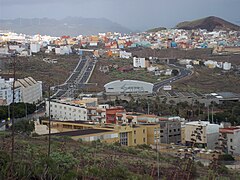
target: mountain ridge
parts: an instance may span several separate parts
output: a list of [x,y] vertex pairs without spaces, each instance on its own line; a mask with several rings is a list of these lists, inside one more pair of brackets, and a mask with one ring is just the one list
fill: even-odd
[[195,29],[205,29],[209,31],[220,30],[227,30],[227,31],[231,30],[240,31],[240,26],[237,25],[227,21],[221,18],[213,16],[209,16],[204,18],[198,19],[191,21],[186,21],[178,23],[175,27],[175,28],[180,29],[190,30]]
[[96,34],[100,32],[116,32],[127,33],[131,31],[131,30],[117,23],[111,21],[105,18],[93,18],[73,17],[67,17],[59,20],[51,18],[30,18],[4,19],[0,19],[0,29],[4,30],[11,30],[18,33],[23,33],[31,35],[37,34],[46,35],[57,36],[68,35],[72,36],[83,35],[87,35]]

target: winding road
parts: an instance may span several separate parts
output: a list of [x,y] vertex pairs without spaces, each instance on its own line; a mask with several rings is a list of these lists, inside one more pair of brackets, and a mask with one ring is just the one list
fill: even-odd
[[181,79],[188,76],[192,75],[192,71],[183,67],[172,64],[168,66],[179,69],[179,73],[178,75],[162,81],[154,84],[153,91],[154,92],[158,92],[160,88],[173,82]]

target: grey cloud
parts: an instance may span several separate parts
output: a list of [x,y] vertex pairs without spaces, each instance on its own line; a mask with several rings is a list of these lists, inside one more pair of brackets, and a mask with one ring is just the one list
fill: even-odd
[[178,22],[186,20],[191,20],[213,15],[223,18],[232,22],[236,22],[240,20],[240,13],[239,9],[240,5],[240,0],[180,0],[108,0],[0,0],[0,18],[6,19],[11,18],[25,17],[26,18],[38,17],[63,18],[67,16],[71,16],[94,17],[99,18],[103,17],[111,20],[133,29],[138,29],[143,30],[148,28],[161,26],[172,27]]

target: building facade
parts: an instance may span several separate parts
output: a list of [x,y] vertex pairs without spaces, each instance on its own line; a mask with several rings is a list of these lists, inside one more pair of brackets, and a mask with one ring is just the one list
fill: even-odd
[[228,128],[220,128],[219,133],[220,131],[220,134],[223,139],[219,140],[223,142],[221,142],[220,147],[222,144],[224,149],[224,146],[227,147],[227,153],[233,155],[240,155],[240,127],[230,127]]
[[[87,121],[87,110],[86,108],[76,104],[64,102],[56,101],[50,101],[50,112],[51,118],[55,120],[68,121],[75,121],[79,120],[83,121]],[[46,101],[46,116],[49,116],[49,101]]]
[[27,103],[36,103],[41,100],[42,100],[42,82],[40,81],[36,81],[31,77],[27,77],[29,78],[19,79],[17,80],[15,84],[20,87],[21,91],[22,102]]
[[145,62],[145,58],[141,58],[133,57],[133,67],[138,68],[145,68],[146,66]]
[[169,144],[172,143],[177,144],[181,143],[181,122],[178,120],[161,120],[159,121],[161,129],[160,130],[160,135],[161,143]]
[[[0,79],[0,105],[10,105],[13,101],[13,90],[12,92],[13,84],[13,78],[10,78],[7,82],[5,79],[1,78]],[[14,101],[16,103],[21,102],[22,96],[21,98],[21,93],[20,89],[21,90],[19,86],[15,83],[14,98],[15,96]]]
[[108,83],[104,85],[105,91],[108,93],[113,93],[118,94],[123,93],[144,93],[151,94],[153,91],[153,84],[151,83],[141,81],[133,80],[116,80],[118,81],[113,81]]
[[185,124],[185,137],[186,145],[189,146],[197,146],[210,149],[214,149],[215,148],[219,138],[219,125],[217,124],[210,124],[209,122],[205,121],[193,121]]

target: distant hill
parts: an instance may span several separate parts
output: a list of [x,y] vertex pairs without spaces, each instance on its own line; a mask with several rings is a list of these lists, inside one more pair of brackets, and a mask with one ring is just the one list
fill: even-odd
[[100,32],[116,32],[127,33],[131,31],[131,30],[109,20],[104,18],[92,18],[72,17],[68,17],[60,20],[45,18],[33,18],[31,19],[21,18],[10,20],[6,20],[0,19],[0,30],[10,30],[19,33],[23,33],[31,35],[36,34],[56,36],[68,35],[72,36],[76,36],[81,34],[86,35],[96,34]]
[[233,30],[240,31],[240,26],[234,24],[217,17],[213,16],[209,16],[211,17],[208,17],[192,21],[188,21],[182,22],[178,24],[177,24],[175,28],[180,29],[192,30],[193,29],[207,29],[208,31],[219,30]]
[[147,32],[157,32],[162,30],[166,30],[166,28],[164,27],[158,27],[156,28],[155,28],[147,30]]

